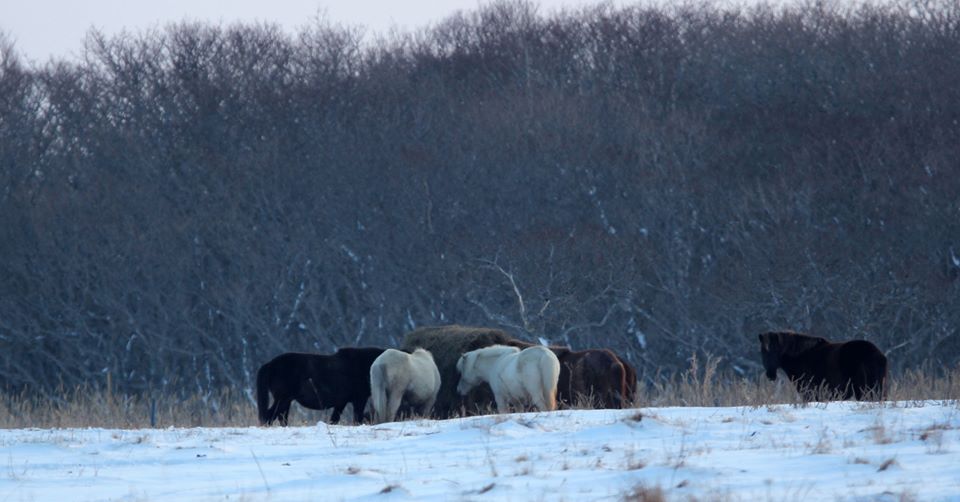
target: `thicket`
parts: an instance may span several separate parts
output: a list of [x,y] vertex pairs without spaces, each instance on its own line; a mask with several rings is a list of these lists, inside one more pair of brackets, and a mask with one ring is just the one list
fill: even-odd
[[81,59],[26,63],[10,42],[0,43],[0,389],[56,396],[59,389],[110,384],[110,392],[184,396],[250,388],[257,366],[282,351],[329,351],[345,345],[394,345],[414,326],[454,323],[500,327],[519,337],[581,347],[610,346],[632,361],[648,385],[686,368],[691,355],[722,357],[721,369],[752,377],[759,373],[758,332],[786,327],[834,339],[869,338],[888,353],[893,369],[955,367],[960,356],[960,8],[950,0],[846,7],[828,2],[744,9],[695,4],[617,8],[608,5],[547,15],[525,2],[495,2],[418,31],[376,36],[320,20],[293,36],[272,25],[177,24],[161,30],[110,38],[91,31]]

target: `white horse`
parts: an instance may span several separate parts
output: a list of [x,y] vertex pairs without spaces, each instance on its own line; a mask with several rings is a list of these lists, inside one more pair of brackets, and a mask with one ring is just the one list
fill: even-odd
[[457,391],[464,396],[474,387],[484,381],[491,386],[499,413],[508,412],[510,404],[517,404],[521,406],[534,405],[539,411],[551,411],[556,409],[556,397],[560,368],[560,364],[556,355],[546,347],[540,346],[529,347],[522,350],[516,347],[500,345],[495,345],[464,353],[457,362],[457,368],[461,376]]
[[431,353],[419,347],[411,354],[393,349],[388,349],[375,359],[370,368],[371,397],[367,406],[374,422],[380,423],[394,420],[401,403],[405,399],[411,405],[419,405],[421,414],[427,415],[431,412],[441,384],[440,374]]

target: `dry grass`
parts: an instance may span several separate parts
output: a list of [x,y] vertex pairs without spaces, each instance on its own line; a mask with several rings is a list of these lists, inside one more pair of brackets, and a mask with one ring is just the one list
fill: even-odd
[[662,488],[658,486],[650,487],[641,484],[636,486],[630,491],[622,496],[622,500],[626,502],[662,502],[666,500],[666,497]]
[[[83,387],[59,393],[58,399],[48,399],[26,394],[0,396],[0,428],[51,428],[84,427],[124,428],[223,426],[257,426],[256,406],[244,389],[183,397],[159,395],[155,397],[120,395],[105,389]],[[765,406],[773,404],[803,405],[792,385],[782,377],[776,382],[769,382],[763,377],[748,379],[718,370],[720,359],[711,358],[701,361],[693,357],[688,371],[668,377],[659,377],[638,386],[638,397],[634,407],[699,406]],[[928,400],[960,400],[960,367],[949,371],[909,370],[888,379],[887,399],[906,402]],[[328,418],[330,412],[311,411],[294,404],[290,418],[291,425],[311,425]],[[348,424],[352,418],[349,406],[343,416]],[[490,407],[479,411],[483,414],[495,414],[495,409]],[[587,403],[578,403],[577,409]]]
[[[89,427],[122,428],[228,426],[246,426],[258,423],[255,405],[243,394],[227,390],[214,394],[189,396],[183,399],[173,396],[160,396],[153,398],[142,396],[117,395],[107,390],[82,387],[68,392],[62,392],[60,398],[55,400],[33,395],[8,395],[0,398],[0,427],[7,428],[41,427],[46,428]],[[291,415],[291,423],[296,420]]]
[[[793,385],[781,374],[776,382],[769,382],[762,374],[754,378],[743,378],[732,373],[717,370],[721,359],[708,357],[704,362],[692,357],[688,370],[668,377],[657,375],[649,381],[638,386],[635,407],[700,406],[764,406],[772,404],[803,404]],[[906,371],[888,378],[885,399],[889,401],[955,400],[960,400],[960,366],[949,371],[927,368]]]
[[960,399],[960,366],[946,372],[928,368],[906,370],[895,378],[889,378],[885,399],[890,400],[902,401],[919,400],[955,400]]
[[882,472],[894,466],[898,465],[895,458],[890,458],[881,463],[877,470],[878,472]]

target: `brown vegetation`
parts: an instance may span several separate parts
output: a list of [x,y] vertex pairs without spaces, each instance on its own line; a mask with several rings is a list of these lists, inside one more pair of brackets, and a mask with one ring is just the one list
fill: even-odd
[[[0,402],[0,428],[55,427],[98,427],[121,428],[218,426],[217,427],[258,425],[256,405],[251,395],[231,390],[194,396],[183,399],[172,396],[159,396],[153,400],[84,387],[62,392],[62,399],[50,400],[33,395],[7,395]],[[775,404],[807,406],[788,382],[770,383],[761,377],[743,380],[730,372],[717,372],[717,360],[710,359],[701,366],[695,359],[687,370],[658,380],[656,384],[640,385],[640,396],[634,406],[642,409],[627,419],[639,423],[643,417],[641,411],[651,408],[673,406],[764,406]],[[888,399],[909,404],[922,400],[960,400],[960,367],[947,373],[930,370],[910,370],[891,378]],[[330,410],[319,412],[293,405],[290,417],[290,425],[311,425],[321,420],[330,421]],[[492,406],[478,411],[485,414],[496,413]],[[874,406],[871,402],[862,406]]]

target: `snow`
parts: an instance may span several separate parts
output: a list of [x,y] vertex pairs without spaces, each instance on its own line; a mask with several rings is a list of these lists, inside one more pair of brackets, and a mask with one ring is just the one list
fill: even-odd
[[361,426],[319,424],[313,427],[183,428],[125,430],[115,429],[25,429],[0,431],[0,500],[246,500],[571,500],[618,500],[633,493],[660,488],[668,500],[706,499],[711,500],[960,500],[960,405],[957,401],[876,403],[841,403],[718,408],[649,408],[637,410],[581,410],[472,417],[442,421],[421,420]]

